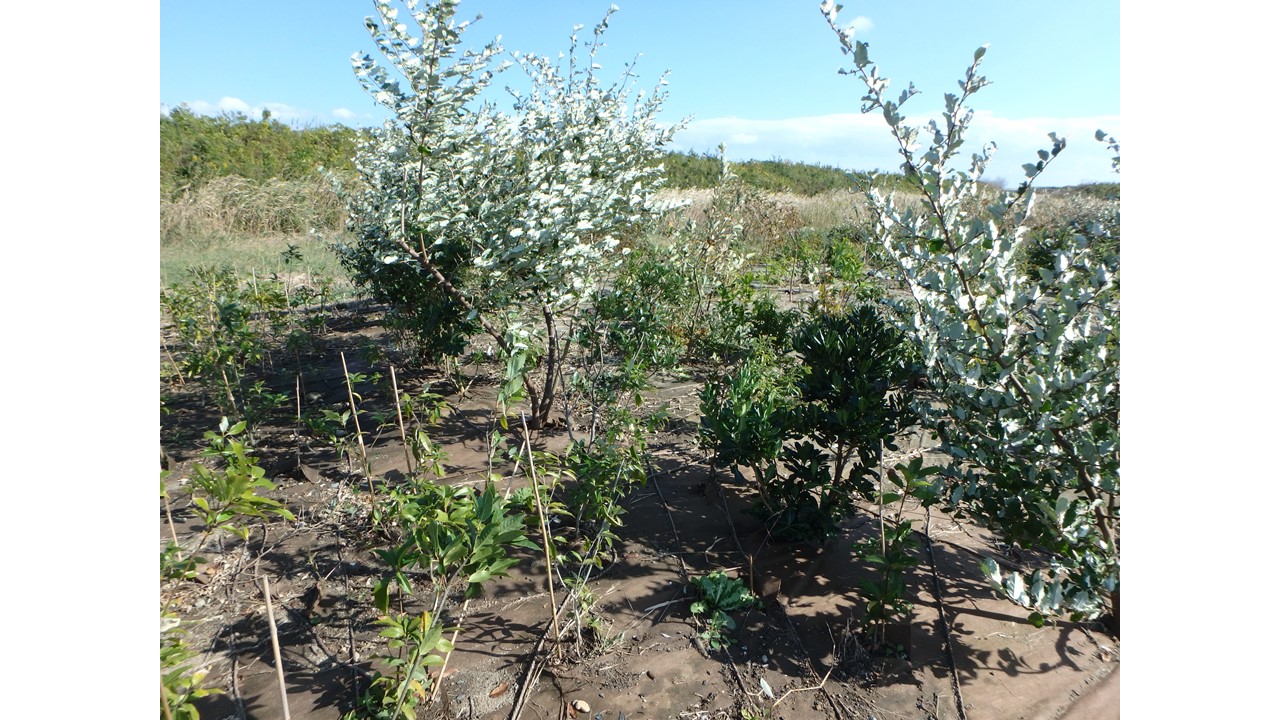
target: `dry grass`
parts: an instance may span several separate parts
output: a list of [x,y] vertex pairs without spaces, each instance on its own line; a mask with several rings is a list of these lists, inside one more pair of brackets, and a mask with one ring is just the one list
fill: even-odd
[[1118,199],[1103,199],[1089,193],[1067,189],[1037,193],[1027,224],[1030,230],[1067,226],[1074,222],[1104,221],[1115,216],[1120,202]]
[[306,233],[312,229],[331,232],[339,231],[346,222],[345,209],[330,183],[321,178],[293,181],[275,179],[259,183],[236,176],[219,177],[200,188],[184,193],[177,201],[162,201],[160,207],[161,239],[162,245],[201,240],[222,235],[246,235],[253,236]]
[[[187,192],[175,201],[160,202],[161,246],[161,287],[182,281],[190,268],[198,266],[229,266],[241,276],[295,275],[333,278],[340,297],[353,294],[347,275],[328,245],[342,235],[346,220],[345,207],[329,182],[319,177],[296,181],[274,180],[256,182],[235,176],[217,178],[204,186]],[[303,258],[287,264],[283,255],[293,245]]]

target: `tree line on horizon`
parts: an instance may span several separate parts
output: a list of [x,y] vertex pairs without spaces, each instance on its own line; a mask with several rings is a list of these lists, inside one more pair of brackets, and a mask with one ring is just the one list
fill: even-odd
[[[202,116],[183,104],[160,117],[160,174],[162,198],[171,201],[220,177],[237,176],[257,183],[273,179],[300,180],[315,176],[322,168],[347,173],[354,170],[353,159],[361,138],[370,130],[337,125],[294,127],[271,116],[268,110],[258,119],[237,111]],[[836,167],[774,158],[733,163],[733,171],[745,184],[763,191],[809,196],[840,190],[862,191],[874,183],[883,190],[906,188],[902,174],[847,171]],[[719,182],[721,171],[720,157],[713,151],[670,151],[662,158],[668,188],[713,188]]]

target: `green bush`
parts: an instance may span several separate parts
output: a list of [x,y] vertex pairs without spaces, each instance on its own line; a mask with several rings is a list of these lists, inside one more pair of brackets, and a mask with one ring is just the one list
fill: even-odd
[[[804,196],[812,196],[837,190],[864,190],[873,186],[888,190],[904,188],[905,180],[900,174],[848,171],[829,166],[778,159],[765,160],[747,160],[735,164],[736,172],[747,186],[765,192],[787,193]],[[716,152],[669,152],[662,160],[668,185],[677,188],[714,188],[720,181],[720,158]]]
[[794,364],[788,358],[761,348],[721,376],[708,380],[701,393],[699,437],[700,446],[713,453],[713,462],[728,467],[738,481],[746,482],[738,466],[745,465],[751,470],[763,501],[772,510],[775,504],[770,483],[776,475],[776,461],[790,432],[797,394]]
[[874,472],[882,445],[894,450],[894,435],[915,422],[910,406],[912,381],[919,372],[903,336],[887,324],[872,305],[829,313],[817,311],[798,326],[791,341],[799,361],[777,356],[759,344],[738,366],[720,378],[709,380],[702,393],[700,443],[742,480],[738,464],[749,467],[762,497],[753,511],[768,523],[772,534],[780,539],[820,542],[836,532],[837,524],[853,510],[855,497],[872,498]]
[[602,332],[606,351],[617,357],[630,359],[655,369],[673,368],[686,354],[688,339],[685,317],[691,289],[687,280],[672,263],[652,249],[643,248],[629,253],[611,287],[596,294],[595,315],[600,324],[599,328],[588,326],[591,332]]

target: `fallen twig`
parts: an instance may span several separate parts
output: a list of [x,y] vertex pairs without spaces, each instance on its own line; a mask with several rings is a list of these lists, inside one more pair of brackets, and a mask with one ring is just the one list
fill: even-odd
[[676,599],[659,603],[646,608],[642,611],[642,615],[657,609],[665,607],[682,602],[684,598],[678,598]]
[[826,682],[834,669],[834,664],[823,677],[821,681],[818,685],[804,688],[793,688],[788,690],[773,703],[772,707],[776,708],[779,705],[793,692],[801,692],[815,690],[823,690]]

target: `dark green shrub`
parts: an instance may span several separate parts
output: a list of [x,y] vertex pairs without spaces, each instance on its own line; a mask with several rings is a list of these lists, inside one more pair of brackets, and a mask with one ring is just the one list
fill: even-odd
[[[373,299],[389,305],[384,320],[387,328],[396,334],[424,360],[431,361],[462,355],[465,351],[468,338],[480,331],[480,324],[468,315],[467,309],[453,296],[442,288],[438,280],[415,263],[383,263],[365,241],[338,243],[334,248],[354,284],[368,292]],[[456,242],[445,243],[436,256],[437,266],[454,278],[454,283],[464,285],[467,274],[466,256]]]
[[872,498],[881,447],[896,449],[893,436],[915,422],[909,407],[913,382],[919,369],[902,336],[885,323],[874,306],[863,306],[834,313],[820,312],[806,319],[796,331],[792,343],[800,361],[798,366],[758,346],[735,370],[709,382],[702,393],[700,443],[742,480],[738,464],[750,468],[762,496],[754,511],[767,522],[777,538],[819,542],[836,533],[838,523],[852,511],[856,497]]
[[770,483],[777,474],[776,461],[790,432],[797,393],[794,363],[765,349],[761,349],[720,378],[709,380],[701,394],[700,446],[714,454],[713,462],[728,467],[738,481],[746,482],[738,466],[744,465],[751,469],[764,503],[772,509],[774,505]]

